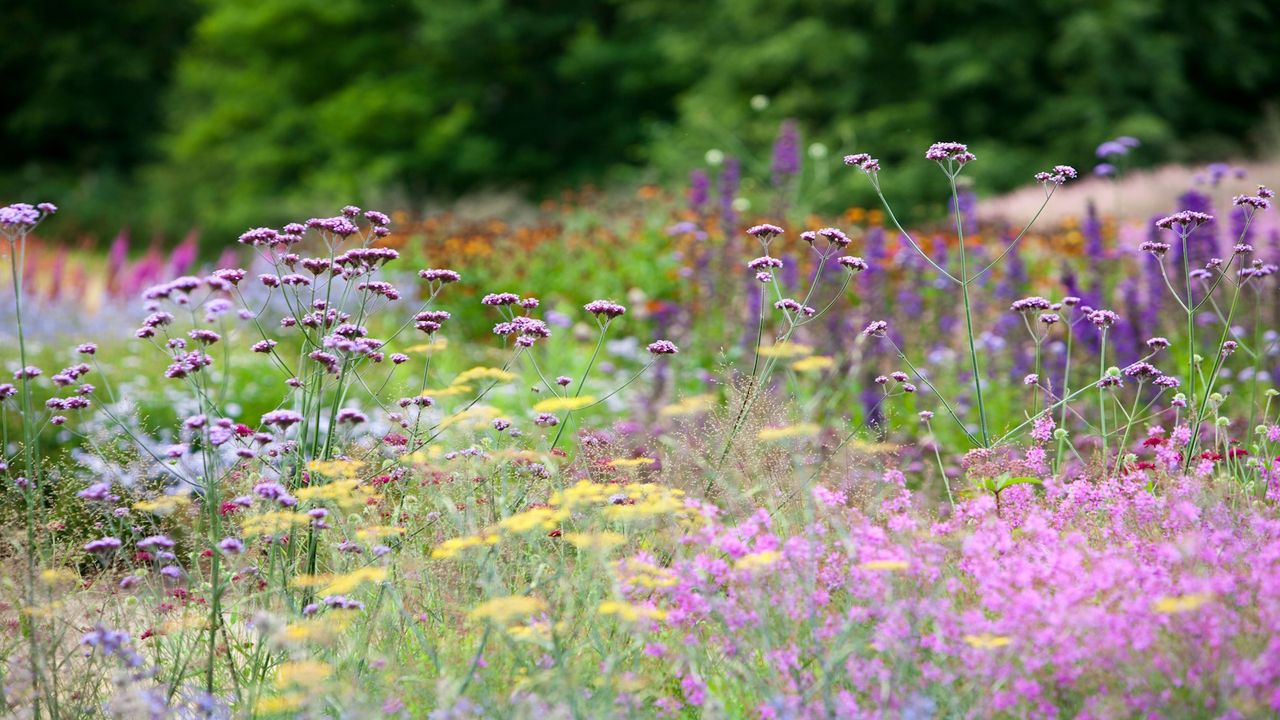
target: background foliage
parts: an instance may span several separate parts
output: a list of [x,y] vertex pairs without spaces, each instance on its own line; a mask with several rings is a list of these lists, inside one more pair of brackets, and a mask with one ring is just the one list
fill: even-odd
[[[1280,9],[1255,0],[1211,3],[996,1],[738,0],[692,3],[675,0],[524,2],[513,0],[202,0],[139,0],[120,6],[78,1],[54,4],[23,0],[6,13],[9,40],[0,49],[0,70],[11,84],[1,123],[7,155],[0,191],[75,202],[88,229],[106,233],[143,214],[151,229],[177,233],[196,225],[217,236],[352,200],[410,205],[480,189],[516,189],[536,197],[582,182],[621,182],[640,173],[683,174],[712,146],[743,160],[748,176],[767,177],[770,144],[782,119],[798,119],[805,145],[822,142],[835,154],[857,146],[893,164],[939,138],[967,141],[986,159],[973,173],[984,189],[1000,191],[1021,183],[1045,156],[1087,167],[1097,142],[1122,133],[1143,138],[1145,159],[1205,161],[1259,152],[1270,103],[1280,94]],[[913,162],[895,174],[893,192],[914,197],[931,167]]]

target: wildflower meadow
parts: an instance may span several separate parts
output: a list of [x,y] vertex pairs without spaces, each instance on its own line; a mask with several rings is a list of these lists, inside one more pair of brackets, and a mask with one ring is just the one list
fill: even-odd
[[[752,202],[742,201],[740,162],[716,150],[681,183],[565,193],[516,218],[347,207],[222,239],[144,247],[125,232],[96,249],[52,240],[76,207],[27,198],[0,208],[3,263],[0,501],[0,716],[19,718],[1137,718],[1260,718],[1280,715],[1280,223],[1266,178],[1223,163],[1195,173],[1177,193],[1139,200],[1127,159],[1143,145],[1138,137],[1097,138],[1096,167],[1076,169],[1046,157],[1013,212],[986,213],[971,171],[1001,149],[941,141],[881,163],[872,147],[803,146],[795,124],[783,124]],[[801,199],[850,183],[874,203],[823,213]],[[893,177],[926,172],[932,206],[895,205]],[[1055,208],[1071,192],[1087,193],[1087,204]]]

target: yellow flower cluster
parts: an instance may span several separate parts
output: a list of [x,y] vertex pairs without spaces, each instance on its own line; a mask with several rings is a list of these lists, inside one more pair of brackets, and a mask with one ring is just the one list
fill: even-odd
[[358,481],[351,479],[333,481],[327,484],[310,486],[298,489],[295,494],[299,500],[322,503],[329,502],[337,505],[345,510],[352,510],[363,505],[365,500],[373,491],[359,486]]
[[872,571],[894,571],[907,569],[909,566],[908,562],[902,560],[886,559],[874,560],[861,563],[860,568]]
[[190,498],[184,495],[166,495],[149,500],[144,500],[134,503],[133,508],[140,511],[160,516],[169,516],[181,508],[188,506],[191,502]]
[[454,386],[459,386],[477,380],[491,380],[499,382],[509,382],[516,379],[517,375],[498,368],[478,366],[466,370],[455,378],[452,384]]
[[449,344],[447,338],[442,337],[438,337],[431,342],[414,345],[404,349],[405,354],[427,353],[441,351],[447,349]]
[[833,358],[826,356],[810,356],[792,363],[790,367],[797,372],[818,372],[834,368],[836,364]]
[[388,573],[386,567],[368,566],[356,570],[350,573],[339,575],[300,575],[293,578],[291,585],[302,588],[309,587],[321,587],[320,595],[344,594],[350,593],[365,583],[375,583],[384,581]]
[[745,555],[737,560],[735,564],[736,569],[748,571],[753,571],[767,568],[775,564],[781,557],[780,553],[776,551],[762,551]]
[[469,617],[473,620],[488,621],[501,625],[506,625],[515,620],[529,617],[545,611],[548,607],[546,602],[542,599],[529,596],[509,596],[492,599],[480,604],[469,613]]
[[772,441],[802,437],[809,437],[819,434],[821,427],[812,423],[801,423],[794,425],[764,428],[758,432],[757,437],[763,441]]
[[250,537],[264,535],[274,535],[289,531],[294,526],[306,523],[309,519],[305,514],[288,511],[272,511],[247,517],[242,522],[241,526],[243,535]]
[[602,511],[606,518],[616,520],[636,520],[661,515],[673,515],[682,517],[688,514],[682,490],[649,483],[635,483],[622,486],[622,491],[629,500],[633,500],[635,504],[610,504]]
[[508,517],[498,523],[498,527],[507,532],[515,534],[521,534],[536,530],[551,530],[570,515],[567,509],[543,508],[539,507],[524,511]]
[[966,635],[962,638],[967,644],[978,649],[994,649],[1010,645],[1012,641],[1010,637],[994,635],[985,633],[978,635]]
[[657,462],[655,458],[641,457],[635,458],[616,458],[608,461],[607,465],[611,467],[626,468],[633,468],[652,465]]
[[785,342],[768,347],[761,347],[759,351],[760,356],[765,357],[792,358],[798,358],[810,355],[813,351],[812,347],[796,343]]
[[475,405],[467,409],[453,414],[441,420],[438,427],[444,429],[456,425],[473,428],[478,428],[486,425],[501,414],[498,409],[487,405]]
[[277,671],[276,686],[282,688],[297,686],[312,688],[317,687],[326,681],[332,674],[332,668],[325,663],[313,660],[299,660],[286,662],[280,665]]
[[464,550],[474,547],[496,545],[500,537],[494,533],[482,536],[474,535],[448,539],[432,550],[431,557],[437,559],[446,559],[454,557]]
[[563,536],[564,540],[580,550],[598,550],[606,552],[626,542],[626,537],[620,533],[609,531],[604,531],[597,533],[567,533]]
[[707,411],[714,403],[717,397],[712,394],[700,394],[684,398],[675,403],[664,406],[659,410],[659,414],[664,417],[672,417],[694,415]]
[[674,586],[677,582],[675,574],[669,570],[649,563],[634,559],[630,559],[619,564],[619,570],[627,575],[625,584],[648,588],[658,588]]
[[390,526],[376,525],[360,529],[356,533],[357,539],[364,541],[372,541],[381,540],[386,538],[403,536],[406,532],[406,528],[399,526]]
[[451,385],[444,388],[422,390],[422,396],[429,396],[433,398],[440,398],[471,393],[474,389],[473,386],[465,385]]
[[642,619],[659,621],[665,619],[666,613],[660,610],[618,601],[606,601],[601,603],[598,609],[599,614],[607,616],[615,616],[626,622],[634,622]]
[[1210,600],[1212,596],[1208,593],[1197,593],[1181,596],[1164,596],[1157,599],[1152,606],[1155,612],[1162,614],[1175,614],[1192,611],[1200,607]]
[[350,479],[355,478],[365,465],[364,461],[354,460],[332,460],[326,461],[314,460],[307,463],[307,469],[312,472],[326,477]]
[[581,396],[577,397],[549,398],[535,404],[532,408],[534,412],[543,413],[553,413],[565,411],[571,411],[581,409],[593,404],[595,402],[595,398],[591,396]]

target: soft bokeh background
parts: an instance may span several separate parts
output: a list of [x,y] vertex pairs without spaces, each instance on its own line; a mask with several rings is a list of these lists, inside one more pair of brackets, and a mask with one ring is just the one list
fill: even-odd
[[[1051,0],[877,2],[873,0],[570,0],[531,2],[472,0],[13,0],[6,5],[0,72],[8,87],[0,116],[5,158],[0,170],[0,194],[10,199],[53,199],[70,209],[55,230],[66,237],[96,237],[102,248],[122,226],[171,246],[197,228],[203,255],[212,255],[243,228],[305,217],[350,202],[422,213],[467,196],[500,194],[534,202],[589,183],[608,189],[682,179],[714,148],[743,162],[743,194],[769,184],[770,150],[783,121],[793,118],[802,146],[816,155],[867,149],[900,168],[885,180],[900,199],[920,198],[933,169],[924,163],[896,163],[940,138],[969,142],[983,160],[971,172],[984,195],[1011,190],[1048,161],[1092,167],[1096,144],[1114,135],[1137,135],[1145,145],[1130,160],[1137,166],[1257,158],[1276,147],[1280,77],[1280,8],[1260,0],[1090,1],[1065,4]],[[797,201],[806,209],[831,212],[865,201],[866,186],[844,175],[810,186]]]

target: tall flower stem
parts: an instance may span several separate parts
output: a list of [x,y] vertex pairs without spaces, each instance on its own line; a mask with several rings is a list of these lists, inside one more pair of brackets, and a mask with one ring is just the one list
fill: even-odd
[[954,174],[949,173],[951,192],[953,205],[956,209],[955,215],[960,259],[960,282],[965,315],[968,345],[974,381],[975,392],[978,409],[981,438],[984,447],[989,444],[985,405],[982,389],[981,372],[977,355],[972,315],[972,306],[969,291],[970,280],[967,270],[967,257],[962,219],[959,210],[958,192]]

